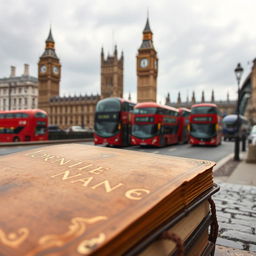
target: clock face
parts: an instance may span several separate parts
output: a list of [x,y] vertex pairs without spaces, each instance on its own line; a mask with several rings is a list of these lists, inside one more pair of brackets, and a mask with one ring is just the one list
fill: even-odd
[[141,58],[140,65],[143,69],[144,68],[148,66],[149,62],[147,58],[143,58],[142,60]]
[[44,73],[48,70],[47,69],[46,65],[42,65],[40,68],[40,72],[43,73]]
[[58,74],[59,72],[59,68],[57,66],[53,66],[53,72],[54,74]]

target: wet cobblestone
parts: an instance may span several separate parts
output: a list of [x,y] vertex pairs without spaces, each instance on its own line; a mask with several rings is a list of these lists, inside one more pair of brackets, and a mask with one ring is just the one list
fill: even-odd
[[213,197],[216,205],[217,217],[219,225],[219,233],[217,243],[219,245],[240,249],[249,251],[256,252],[256,207],[256,187],[247,185],[241,185],[226,183],[218,183],[220,186],[220,191],[216,194]]
[[216,243],[219,245],[222,245],[223,246],[232,248],[239,249],[243,250],[244,248],[243,243],[239,242],[237,242],[230,240],[219,237],[218,238]]

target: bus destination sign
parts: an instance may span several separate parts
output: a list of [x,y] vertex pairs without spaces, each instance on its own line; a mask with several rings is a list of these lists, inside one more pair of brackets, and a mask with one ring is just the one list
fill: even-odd
[[212,117],[206,116],[204,117],[194,117],[193,120],[195,121],[204,122],[208,122],[212,121]]
[[154,121],[154,117],[152,116],[136,116],[135,118],[135,122],[144,122],[153,123]]
[[103,120],[110,121],[114,121],[118,119],[118,113],[98,113],[96,116],[97,120]]

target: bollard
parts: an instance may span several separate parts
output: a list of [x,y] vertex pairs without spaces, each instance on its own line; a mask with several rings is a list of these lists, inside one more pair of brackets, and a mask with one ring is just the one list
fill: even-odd
[[245,152],[246,150],[246,136],[243,136],[242,139],[242,151]]
[[250,144],[248,150],[248,152],[246,162],[249,163],[256,163],[256,145],[252,144]]

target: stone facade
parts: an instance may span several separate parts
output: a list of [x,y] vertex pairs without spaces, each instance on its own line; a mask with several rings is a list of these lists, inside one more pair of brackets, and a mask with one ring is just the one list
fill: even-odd
[[0,79],[0,110],[9,110],[30,109],[34,109],[38,107],[38,80],[36,77],[30,76],[29,71],[29,65],[24,63],[24,73],[20,76],[16,76],[16,67],[11,66],[11,70],[10,77]]
[[121,59],[118,59],[118,55],[117,46],[115,46],[115,48],[114,52],[112,56],[108,56],[105,60],[104,53],[103,49],[102,47],[101,56],[101,96],[102,98],[113,97],[118,97],[122,98],[123,96],[123,66],[124,62],[123,51],[120,58]]
[[84,127],[92,129],[94,125],[94,118],[95,108],[97,103],[100,99],[100,95],[93,95],[89,96],[85,95],[85,96],[79,95],[81,96],[76,96],[62,97],[58,96],[50,98],[50,107],[49,124],[55,124],[64,129],[74,125],[78,125]]
[[242,92],[246,99],[247,95],[249,96],[247,105],[245,109],[245,116],[249,119],[251,124],[254,125],[256,125],[256,59],[254,59],[252,68],[251,72],[243,84],[241,88]]
[[150,28],[149,23],[149,19],[147,19],[146,25],[143,32],[143,40],[141,45],[138,50],[137,59],[137,103],[144,102],[156,102],[157,98],[157,84],[158,66],[158,62],[157,53],[154,47],[153,42],[153,34]]

